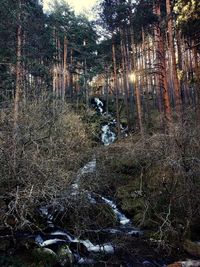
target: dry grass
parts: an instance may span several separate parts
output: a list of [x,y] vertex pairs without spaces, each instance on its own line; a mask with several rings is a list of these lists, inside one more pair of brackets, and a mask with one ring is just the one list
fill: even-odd
[[12,109],[1,111],[0,124],[0,177],[1,209],[2,207],[0,230],[6,226],[14,230],[28,228],[34,228],[38,226],[35,216],[35,210],[42,202],[57,203],[57,199],[60,192],[68,187],[77,170],[81,167],[87,158],[90,146],[90,142],[86,133],[85,126],[80,117],[73,112],[66,104],[55,102],[46,99],[41,101],[31,102],[21,106],[18,122],[17,140],[13,141],[13,126]]

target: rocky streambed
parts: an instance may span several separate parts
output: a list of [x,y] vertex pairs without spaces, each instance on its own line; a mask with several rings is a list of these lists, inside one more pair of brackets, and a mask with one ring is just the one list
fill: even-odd
[[[142,230],[137,228],[128,216],[121,209],[114,199],[105,193],[104,194],[84,188],[81,184],[91,176],[95,177],[97,161],[95,156],[79,170],[75,178],[68,189],[64,189],[57,198],[57,203],[45,203],[38,207],[38,215],[43,222],[43,228],[36,231],[1,233],[1,244],[0,249],[1,253],[0,262],[0,266],[32,266],[45,267],[58,266],[125,266],[129,267],[133,266],[147,266],[151,267],[166,266],[177,260],[176,255],[173,259],[168,257],[165,251],[161,252],[156,249],[158,245],[154,240],[147,239],[145,234]],[[116,122],[110,115],[108,122],[103,124],[101,130],[101,141],[106,146],[111,144],[117,139],[114,129]],[[97,110],[101,116],[104,116],[104,103],[99,99],[95,97],[94,102]],[[199,260],[190,261],[180,261],[173,266],[200,266]],[[74,217],[70,209],[66,210],[63,201],[73,205],[73,213],[78,213]],[[80,220],[79,225],[87,225],[77,230],[77,217]],[[85,224],[89,217],[91,222],[87,224]],[[125,130],[122,126],[122,132],[124,135]],[[15,261],[19,258],[22,263]]]

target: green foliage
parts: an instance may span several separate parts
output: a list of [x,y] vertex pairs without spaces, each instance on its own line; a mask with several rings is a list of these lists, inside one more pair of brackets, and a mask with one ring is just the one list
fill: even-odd
[[[67,61],[68,69],[71,73],[77,73],[77,69],[81,73],[80,69],[86,58],[87,64],[88,75],[87,79],[91,79],[97,72],[95,67],[97,58],[96,55],[97,45],[96,47],[97,34],[93,23],[89,21],[86,17],[82,15],[76,16],[74,12],[65,1],[55,1],[49,14],[43,14],[42,5],[35,0],[30,0],[22,1],[22,6],[20,9],[17,1],[9,0],[3,0],[2,7],[0,11],[0,44],[1,48],[0,53],[0,100],[8,100],[14,95],[15,85],[15,74],[17,39],[17,29],[19,22],[22,27],[22,35],[21,37],[22,45],[21,49],[22,55],[20,59],[23,72],[22,76],[23,82],[21,83],[22,91],[26,92],[26,98],[30,98],[34,95],[39,95],[42,90],[47,90],[52,84],[52,68],[54,63],[61,63],[60,55],[63,55],[64,37],[67,37],[68,49]],[[60,49],[56,43],[55,36],[60,39]],[[71,51],[73,51],[73,65],[71,61]],[[20,20],[18,19],[19,13],[21,16]],[[32,81],[30,85],[30,78]]]
[[176,22],[179,28],[180,27],[181,28],[184,35],[194,40],[195,42],[197,38],[198,38],[200,25],[200,2],[197,0],[176,0],[175,2],[174,11],[176,14],[177,18]]
[[[47,24],[47,18],[44,14],[41,5],[35,0],[27,0],[23,2],[21,8],[19,8],[18,1],[8,0],[3,0],[0,12],[0,47],[1,45],[0,54],[0,94],[4,99],[9,100],[14,95],[15,81],[16,50],[17,48],[17,28],[20,22],[22,28],[22,49],[21,63],[28,73],[24,78],[25,82],[28,83],[30,76],[37,78],[42,78],[44,82],[48,85],[50,81],[49,72],[49,67],[52,65],[49,59],[52,49]],[[21,17],[20,21],[18,20],[19,13]]]
[[131,27],[133,27],[135,40],[137,42],[141,42],[141,34],[142,30],[144,30],[151,33],[152,31],[151,29],[153,24],[157,21],[157,19],[153,13],[153,1],[151,0],[141,0],[143,1],[139,1],[135,7],[132,17],[131,23]]
[[198,20],[200,17],[200,2],[197,0],[176,0],[175,3],[174,11],[178,14],[177,22],[181,24],[181,23]]
[[53,267],[56,263],[58,259],[57,255],[52,251],[46,248],[38,248],[34,250],[32,254],[33,254],[33,258],[35,266]]

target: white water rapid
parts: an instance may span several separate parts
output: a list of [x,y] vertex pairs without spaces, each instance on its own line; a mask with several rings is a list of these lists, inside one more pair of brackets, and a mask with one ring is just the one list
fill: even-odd
[[[115,119],[112,119],[105,124],[104,123],[101,129],[101,140],[104,145],[107,146],[113,143],[116,139],[116,135],[112,128],[114,128],[116,125]],[[98,97],[94,98],[94,102],[95,102],[96,109],[100,114],[102,117],[106,118],[106,115],[104,113],[104,104]]]

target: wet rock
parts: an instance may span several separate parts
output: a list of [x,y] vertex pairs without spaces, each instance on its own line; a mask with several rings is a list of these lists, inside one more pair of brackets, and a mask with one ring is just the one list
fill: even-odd
[[194,256],[199,257],[200,257],[200,245],[197,243],[193,242],[189,240],[185,240],[184,244],[183,245],[183,249],[184,247],[185,251]]
[[87,266],[95,263],[94,259],[85,258],[81,258],[78,260],[78,264],[83,264]]
[[200,267],[200,260],[185,260],[187,261],[182,261],[176,262],[167,266],[168,267]]
[[182,262],[182,267],[199,267],[200,265],[200,260],[189,260]]
[[68,245],[64,245],[61,247],[60,248],[57,253],[59,262],[60,262],[61,266],[68,266],[74,263],[74,257],[72,252],[69,248]]
[[176,262],[174,263],[167,266],[168,267],[182,267],[182,263],[180,262]]

